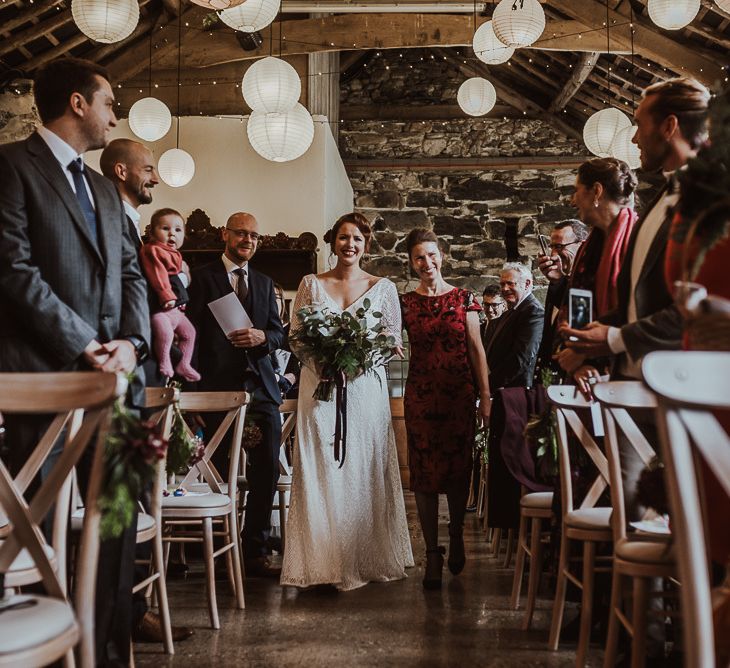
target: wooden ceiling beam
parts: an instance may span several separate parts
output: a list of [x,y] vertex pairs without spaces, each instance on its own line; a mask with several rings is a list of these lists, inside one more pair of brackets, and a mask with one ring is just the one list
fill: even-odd
[[597,52],[587,52],[580,55],[578,62],[573,68],[572,74],[561,90],[548,107],[548,112],[553,113],[561,111],[575,95],[592,72],[596,66],[600,54]]
[[0,29],[6,35],[16,28],[21,26],[29,22],[43,14],[56,5],[61,4],[62,0],[47,0],[34,3],[24,11],[17,16],[3,24]]
[[80,33],[66,40],[57,46],[42,52],[41,54],[23,63],[22,68],[25,72],[31,72],[54,59],[67,53],[90,39],[85,35]]
[[5,39],[0,44],[0,56],[10,52],[36,39],[52,32],[72,20],[71,10],[59,11],[58,13],[50,18],[35,24],[25,30],[12,35]]
[[[722,67],[717,58],[707,56],[695,47],[682,44],[661,32],[652,24],[642,17],[634,15],[634,51],[665,67],[692,77],[708,85],[714,84],[723,74]],[[550,5],[586,26],[594,26],[597,18],[606,16],[606,6],[598,0],[550,0]],[[611,52],[631,49],[631,37],[629,24],[628,6],[622,6],[619,12],[608,9],[609,20],[617,23],[611,27]]]

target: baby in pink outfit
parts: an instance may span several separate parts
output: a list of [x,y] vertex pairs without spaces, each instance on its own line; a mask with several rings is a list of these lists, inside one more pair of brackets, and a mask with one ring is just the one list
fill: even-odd
[[176,333],[182,357],[174,371],[188,382],[200,381],[200,375],[191,365],[196,333],[194,327],[183,312],[188,299],[186,287],[188,281],[187,274],[183,273],[183,259],[179,250],[184,240],[184,223],[182,217],[177,211],[168,208],[156,211],[152,216],[150,224],[150,240],[141,247],[141,264],[160,310],[152,313],[151,320],[154,350],[161,374],[172,378],[174,374],[170,356],[170,350]]

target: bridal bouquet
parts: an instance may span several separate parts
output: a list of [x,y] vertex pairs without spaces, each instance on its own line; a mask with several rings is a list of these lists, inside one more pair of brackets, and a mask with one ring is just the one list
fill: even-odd
[[334,442],[335,460],[340,461],[340,468],[344,462],[346,447],[347,417],[346,405],[347,393],[347,381],[372,371],[392,357],[396,342],[395,337],[388,334],[380,312],[371,310],[371,302],[366,298],[353,315],[347,311],[335,314],[325,307],[309,306],[299,310],[296,315],[302,325],[291,337],[304,355],[310,357],[321,371],[319,381],[312,398],[322,401],[336,400],[336,418]]

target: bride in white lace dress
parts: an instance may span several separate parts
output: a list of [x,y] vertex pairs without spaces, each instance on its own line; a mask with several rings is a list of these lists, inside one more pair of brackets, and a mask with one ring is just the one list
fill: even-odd
[[[302,360],[291,498],[286,530],[286,542],[281,580],[282,584],[303,587],[329,583],[341,590],[351,590],[373,581],[384,582],[406,577],[405,568],[413,566],[413,562],[391,417],[385,371],[383,367],[347,383],[347,455],[342,469],[334,458],[335,402],[318,401],[311,398],[320,379],[307,357]],[[367,274],[358,265],[370,239],[370,227],[361,214],[348,214],[337,221],[326,237],[338,259],[335,269],[319,276],[309,275],[302,280],[294,303],[294,313],[308,305],[325,306],[335,312],[356,311],[366,297],[374,310],[382,312],[387,328],[401,346],[401,319],[397,292],[393,282]],[[290,328],[293,335],[300,324],[295,314]],[[297,353],[296,342],[291,347]]]

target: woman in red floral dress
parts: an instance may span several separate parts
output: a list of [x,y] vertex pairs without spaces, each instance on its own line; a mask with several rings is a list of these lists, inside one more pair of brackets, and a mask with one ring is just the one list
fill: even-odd
[[462,571],[465,563],[463,524],[472,464],[472,451],[475,433],[478,388],[480,401],[479,412],[485,423],[489,416],[490,398],[486,361],[479,333],[478,313],[481,308],[471,292],[448,285],[441,276],[442,257],[435,233],[424,229],[415,229],[408,235],[407,245],[410,261],[420,280],[418,288],[401,297],[404,327],[408,331],[411,354],[404,404],[408,442],[410,485],[415,494],[419,517],[426,545],[427,562],[423,585],[429,589],[441,587],[444,548],[438,546],[438,493],[446,493],[448,502],[450,519],[449,570],[456,575]]

